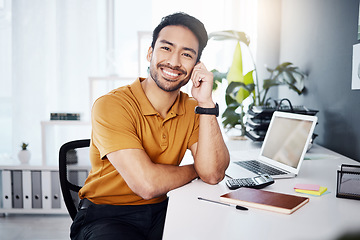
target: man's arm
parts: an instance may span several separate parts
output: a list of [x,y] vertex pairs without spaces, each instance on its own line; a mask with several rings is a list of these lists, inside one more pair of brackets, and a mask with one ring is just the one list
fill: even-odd
[[[190,148],[194,157],[194,167],[200,178],[204,181],[210,184],[216,184],[222,180],[225,176],[225,171],[229,164],[230,159],[228,150],[225,144],[215,115],[208,115],[200,114],[199,138],[197,143],[193,144]],[[193,82],[192,95],[198,102],[198,106],[205,108],[214,108],[215,104],[212,100],[212,96],[213,76],[211,72],[207,71],[206,67],[201,62],[195,66],[191,78]]]
[[194,157],[194,164],[196,171],[201,179],[205,182],[212,184],[216,184],[222,180],[225,176],[225,171],[229,164],[229,159],[230,159],[228,150],[223,140],[218,124],[216,117],[208,115],[204,115],[200,117],[199,137],[198,142],[192,145],[190,149]]
[[107,154],[108,159],[121,175],[132,191],[144,199],[150,199],[165,194],[169,191],[184,185],[190,182],[198,176],[193,165],[178,166],[153,163],[144,150],[136,149],[123,149],[125,150],[120,150]]

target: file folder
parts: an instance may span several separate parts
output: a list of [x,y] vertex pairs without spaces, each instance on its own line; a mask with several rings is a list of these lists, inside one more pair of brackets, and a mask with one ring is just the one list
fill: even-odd
[[41,181],[41,171],[33,171],[31,172],[31,176],[32,182],[31,180],[32,188],[32,208],[42,208],[42,195],[41,190],[42,192]]
[[27,170],[23,170],[22,173],[22,177],[23,195],[23,208],[26,209],[31,209],[32,207],[31,198],[32,194],[31,187],[32,189],[31,182],[31,171]]
[[41,172],[41,178],[42,202],[42,208],[45,209],[50,209],[51,207],[51,172],[49,171],[45,171],[45,170]]
[[59,176],[59,172],[57,171],[51,171],[51,207],[54,208],[61,208],[61,200],[60,189]]
[[12,201],[13,199],[12,206],[14,208],[23,208],[23,198],[22,179],[22,171],[20,170],[13,170],[12,172],[11,170],[12,186],[12,194],[13,192]]
[[8,209],[12,208],[12,196],[11,177],[11,171],[9,170],[3,170],[1,171],[2,187],[2,206],[4,209]]

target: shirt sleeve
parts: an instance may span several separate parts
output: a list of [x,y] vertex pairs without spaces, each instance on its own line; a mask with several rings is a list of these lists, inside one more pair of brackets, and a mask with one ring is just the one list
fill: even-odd
[[111,95],[105,95],[96,100],[93,106],[92,113],[92,138],[95,145],[98,149],[100,153],[100,157],[103,158],[109,153],[123,149],[143,149],[143,147],[136,131],[136,122],[135,117],[128,113],[129,106],[124,106],[129,103],[125,101],[120,101],[118,98]]

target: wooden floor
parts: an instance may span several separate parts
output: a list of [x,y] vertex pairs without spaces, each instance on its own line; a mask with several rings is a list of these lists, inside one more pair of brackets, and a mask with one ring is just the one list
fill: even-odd
[[72,221],[68,215],[31,215],[10,214],[3,216],[2,214],[0,217],[0,240],[57,240],[70,239],[69,234]]

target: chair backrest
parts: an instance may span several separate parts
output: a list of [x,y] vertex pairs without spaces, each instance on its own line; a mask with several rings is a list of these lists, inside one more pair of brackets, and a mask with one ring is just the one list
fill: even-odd
[[90,139],[84,139],[82,140],[77,140],[68,142],[62,145],[59,151],[59,174],[61,189],[65,204],[69,213],[70,217],[74,220],[77,213],[78,197],[78,193],[82,186],[78,186],[78,183],[70,182],[68,176],[68,165],[73,164],[77,162],[77,158],[76,149],[82,148],[86,148],[90,146]]

